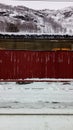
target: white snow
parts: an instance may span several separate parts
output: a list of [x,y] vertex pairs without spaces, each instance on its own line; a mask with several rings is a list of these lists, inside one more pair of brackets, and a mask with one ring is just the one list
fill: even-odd
[[69,110],[73,112],[73,95],[72,97],[73,93],[73,83],[72,81],[68,82],[70,81],[66,82],[35,82],[28,84],[23,84],[21,85],[17,84],[14,82],[10,83],[12,82],[7,83],[3,82],[0,83],[0,109],[1,113],[3,108],[4,110],[4,107],[7,111],[11,109],[16,110],[16,109],[20,111],[21,109],[24,113],[26,109],[27,111],[28,109],[27,114],[29,111],[30,110],[46,110],[46,112],[49,112],[49,110],[53,110],[54,111],[59,109],[61,111],[65,109]]
[[73,81],[69,81],[65,82],[63,79],[63,82],[57,81],[59,82],[39,82],[35,82],[28,84],[17,84],[14,82],[0,82],[0,130],[30,130],[53,130],[73,130]]
[[0,116],[0,130],[21,130],[19,129],[24,130],[73,130],[73,116]]

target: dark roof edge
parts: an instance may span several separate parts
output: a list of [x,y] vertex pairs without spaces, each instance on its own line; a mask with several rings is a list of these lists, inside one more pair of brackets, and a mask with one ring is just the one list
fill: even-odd
[[73,35],[66,35],[68,34],[64,35],[55,35],[41,34],[43,35],[39,34],[41,35],[33,34],[24,34],[26,35],[20,34],[22,35],[16,34],[0,34],[0,39],[28,39],[41,40],[45,40],[43,39],[48,40],[53,40],[57,39],[60,40],[58,39],[66,40],[64,39],[69,40],[73,40]]

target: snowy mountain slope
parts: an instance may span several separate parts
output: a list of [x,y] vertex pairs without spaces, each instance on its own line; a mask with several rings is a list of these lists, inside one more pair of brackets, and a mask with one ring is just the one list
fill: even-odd
[[0,4],[0,32],[17,32],[34,33],[41,33],[58,34],[73,34],[73,7],[69,7],[61,10],[51,10],[47,9],[43,10],[36,10],[30,9],[26,7],[22,6],[13,6],[15,7],[11,6],[2,4]]
[[[73,7],[69,7],[61,10],[44,10],[42,11],[47,17],[48,18],[54,19],[51,21],[54,21],[54,24],[56,21],[55,28],[55,32],[56,30],[57,29],[58,29],[58,26],[62,26],[59,28],[62,30],[57,30],[59,32],[71,34],[73,34]],[[56,26],[57,26],[57,27],[56,28]]]

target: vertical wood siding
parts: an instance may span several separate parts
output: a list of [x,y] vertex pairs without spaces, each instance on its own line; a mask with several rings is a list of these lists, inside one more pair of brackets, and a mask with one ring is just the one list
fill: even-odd
[[11,50],[0,50],[0,79],[18,79],[35,78],[73,78],[73,52],[71,51],[29,51],[15,50],[17,51]]

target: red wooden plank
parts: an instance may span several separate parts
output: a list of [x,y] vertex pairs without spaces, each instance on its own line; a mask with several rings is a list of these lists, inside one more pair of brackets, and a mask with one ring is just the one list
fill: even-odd
[[56,58],[57,56],[57,72],[58,78],[71,78],[72,76],[71,77],[72,73],[72,65],[70,52],[67,52],[63,51],[65,52],[60,51],[59,53],[58,51]]

